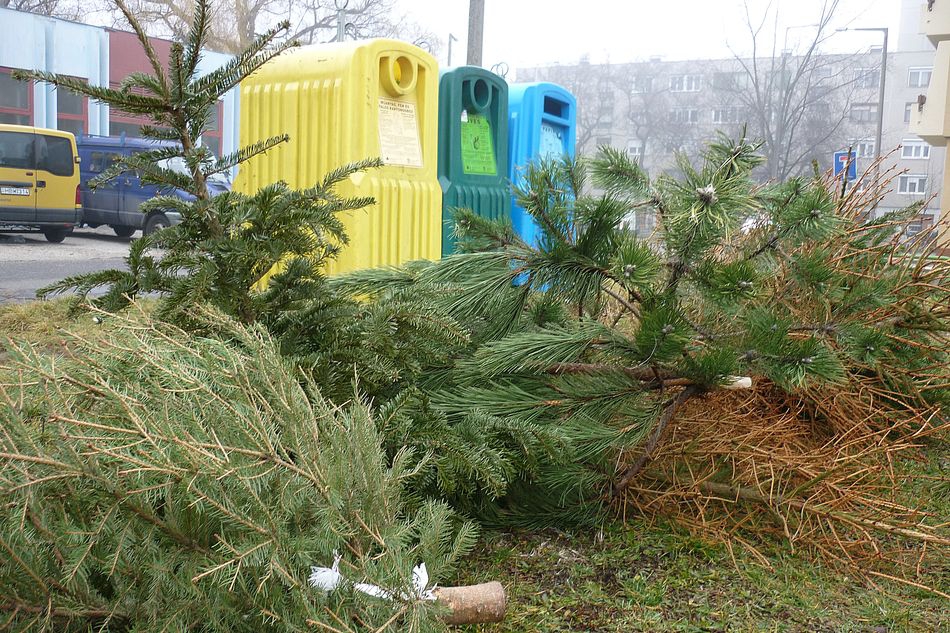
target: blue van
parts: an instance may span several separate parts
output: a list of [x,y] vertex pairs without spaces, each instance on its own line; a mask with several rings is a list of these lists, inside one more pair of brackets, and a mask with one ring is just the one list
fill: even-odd
[[[157,211],[146,215],[138,209],[142,203],[157,195],[173,195],[185,200],[192,200],[193,196],[185,191],[176,189],[171,190],[154,184],[144,185],[135,171],[127,172],[92,190],[88,183],[121,157],[155,149],[172,143],[137,138],[93,136],[78,137],[77,144],[80,157],[80,191],[83,210],[83,224],[95,228],[101,225],[109,225],[119,237],[129,237],[137,230],[142,230],[144,234],[179,223],[181,219],[176,211]],[[230,190],[230,181],[223,175],[215,175],[208,180],[209,192],[213,195]],[[166,162],[163,167],[187,173],[183,159],[177,158]]]

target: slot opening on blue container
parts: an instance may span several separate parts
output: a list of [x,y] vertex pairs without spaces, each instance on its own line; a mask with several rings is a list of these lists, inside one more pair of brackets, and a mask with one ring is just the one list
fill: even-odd
[[568,104],[553,97],[544,97],[543,102],[543,113],[551,115],[564,119],[567,118],[568,112],[567,113]]

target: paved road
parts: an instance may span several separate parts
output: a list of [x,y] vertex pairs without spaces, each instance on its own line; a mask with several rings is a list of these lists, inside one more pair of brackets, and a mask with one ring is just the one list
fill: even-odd
[[128,253],[130,238],[118,238],[108,227],[101,227],[95,230],[86,228],[77,230],[60,244],[49,244],[41,233],[0,233],[0,302],[33,300],[37,289],[71,275],[108,269],[125,268],[124,256]]

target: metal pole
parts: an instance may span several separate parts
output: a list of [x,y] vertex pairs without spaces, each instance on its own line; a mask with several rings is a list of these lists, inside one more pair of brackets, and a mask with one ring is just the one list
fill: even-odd
[[467,46],[467,65],[482,66],[482,54],[484,19],[484,8],[485,0],[470,0],[468,39]]
[[[875,154],[876,165],[876,175],[879,176],[880,172],[880,162],[882,146],[882,133],[884,112],[885,87],[887,63],[888,39],[888,28],[882,28],[883,34],[883,40],[881,66],[881,73],[879,89],[878,118],[877,122]],[[875,210],[877,206],[877,202],[875,202]]]
[[340,0],[335,0],[335,4],[337,11],[337,34],[335,40],[337,42],[343,42],[345,38],[346,17],[349,0],[344,0],[341,5]]
[[[840,32],[847,31],[878,31],[883,33],[882,53],[881,62],[881,74],[879,84],[878,115],[877,119],[875,141],[875,182],[877,183],[880,179],[880,161],[882,153],[882,134],[884,111],[885,89],[887,62],[888,41],[889,31],[887,27],[858,27],[854,28],[840,28],[835,30]],[[876,212],[880,196],[876,196],[872,212]]]
[[451,68],[452,62],[452,44],[453,40],[458,41],[456,37],[451,33],[449,33],[448,42],[448,49],[447,66]]

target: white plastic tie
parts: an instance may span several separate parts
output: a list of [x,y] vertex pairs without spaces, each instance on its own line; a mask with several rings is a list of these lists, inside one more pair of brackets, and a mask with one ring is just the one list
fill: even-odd
[[[311,574],[309,578],[310,586],[328,593],[338,588],[345,580],[339,571],[340,555],[334,550],[334,560],[331,567],[311,566]],[[412,592],[399,592],[398,597],[404,601],[421,600],[435,601],[434,587],[428,589],[429,577],[424,561],[412,569]],[[353,583],[353,589],[370,596],[393,601],[397,595],[384,588],[368,583]]]

